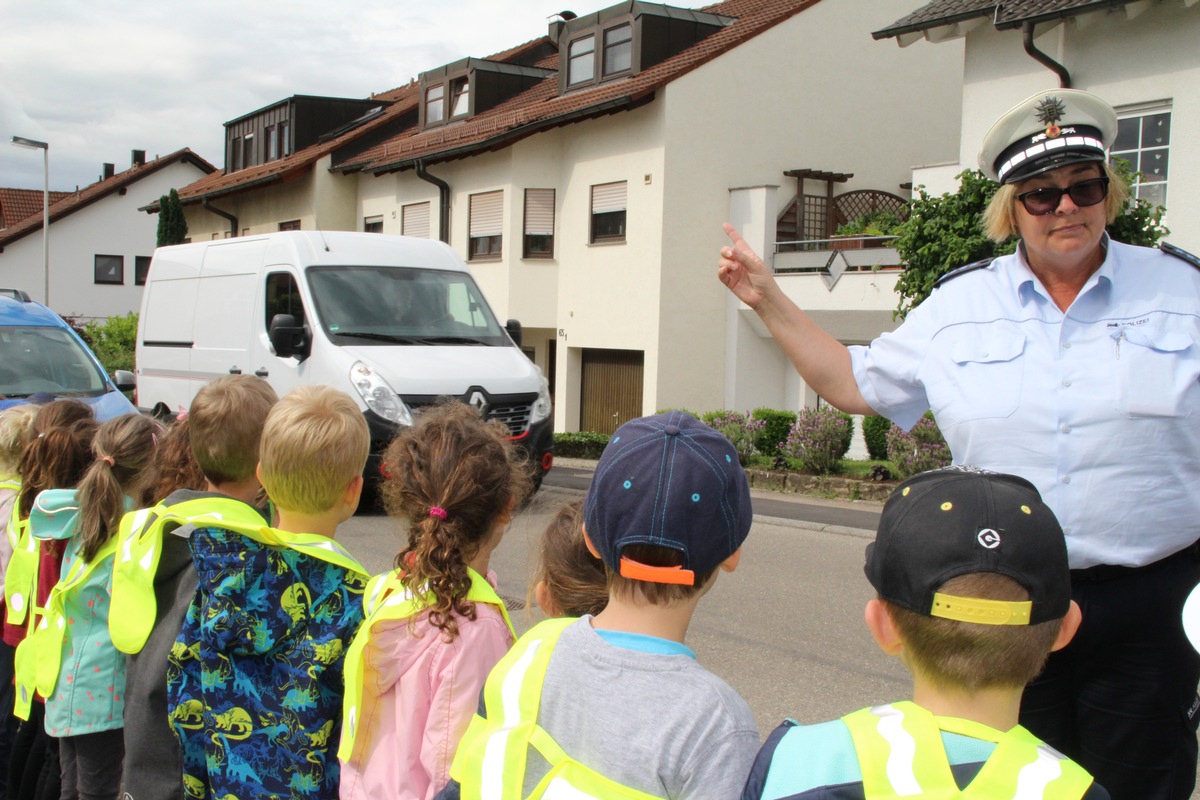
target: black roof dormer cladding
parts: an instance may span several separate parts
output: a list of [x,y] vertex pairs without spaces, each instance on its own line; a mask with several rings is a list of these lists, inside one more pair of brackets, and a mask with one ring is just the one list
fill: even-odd
[[527,65],[473,58],[466,58],[420,74],[420,127],[424,129],[471,117],[484,112],[525,91],[555,74],[554,70]]
[[228,173],[281,159],[318,142],[324,134],[367,121],[366,117],[373,110],[387,104],[378,100],[295,95],[225,123],[225,165]]
[[675,55],[734,22],[732,17],[638,0],[629,0],[581,17],[557,20],[550,25],[550,37],[557,40],[559,48],[560,93],[595,85],[641,72]]

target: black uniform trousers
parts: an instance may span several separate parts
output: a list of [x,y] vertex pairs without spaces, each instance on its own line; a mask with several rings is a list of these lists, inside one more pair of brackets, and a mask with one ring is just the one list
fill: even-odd
[[1087,769],[1115,800],[1151,799],[1184,800],[1191,796],[1196,777],[1200,657],[1185,636],[1181,620],[1182,606],[1193,587],[1200,583],[1200,549],[1195,545],[1160,561],[1138,568],[1102,566],[1072,571],[1072,596],[1082,609],[1083,621],[1073,641],[1064,649],[1051,655],[1044,672],[1025,690],[1020,715],[1021,724]]

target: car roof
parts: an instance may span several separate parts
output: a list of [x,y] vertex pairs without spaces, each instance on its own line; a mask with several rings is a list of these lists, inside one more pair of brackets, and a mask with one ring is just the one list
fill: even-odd
[[64,327],[65,323],[57,314],[39,303],[33,302],[24,302],[0,295],[0,326],[13,326],[17,325],[53,327]]

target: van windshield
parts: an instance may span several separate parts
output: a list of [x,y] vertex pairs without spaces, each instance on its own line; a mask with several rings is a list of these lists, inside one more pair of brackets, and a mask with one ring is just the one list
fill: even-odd
[[396,267],[312,267],[305,272],[320,323],[331,341],[338,345],[474,345],[507,346],[509,341],[470,275],[462,272]]
[[22,398],[41,391],[57,395],[98,396],[104,394],[108,389],[105,377],[89,354],[74,336],[67,329],[45,326],[1,326],[0,332],[0,395],[10,398]]

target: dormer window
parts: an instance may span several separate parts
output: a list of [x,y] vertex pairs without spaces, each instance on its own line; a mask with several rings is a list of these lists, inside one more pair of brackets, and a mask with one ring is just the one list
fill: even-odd
[[564,67],[560,75],[559,91],[564,93],[637,74],[681,52],[733,23],[735,18],[697,10],[629,0],[582,17],[563,18],[550,24],[550,36],[559,46],[560,62]]
[[603,76],[607,77],[632,70],[632,24],[626,24],[604,31]]
[[594,54],[595,46],[595,35],[590,35],[571,42],[569,49],[568,85],[572,86],[594,80],[595,74]]
[[464,116],[469,113],[470,101],[470,80],[466,75],[451,81],[451,110],[450,117],[457,117]]
[[440,122],[445,119],[445,105],[444,100],[445,88],[443,84],[439,84],[428,88],[425,94],[425,124],[430,124]]

